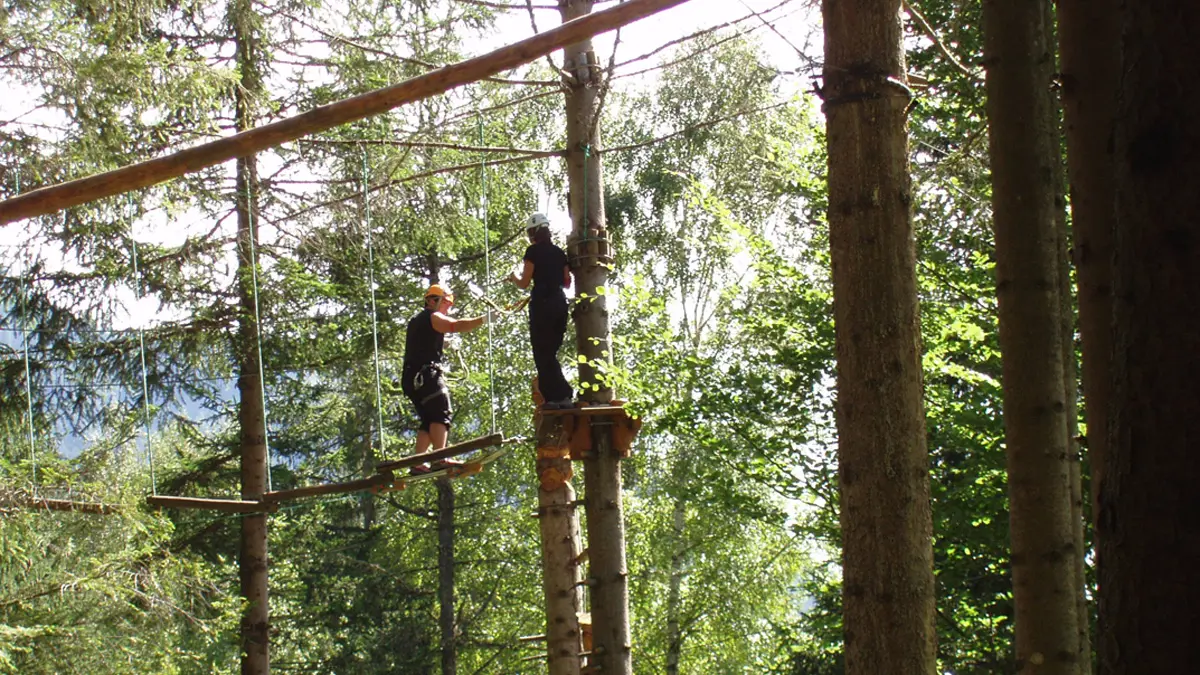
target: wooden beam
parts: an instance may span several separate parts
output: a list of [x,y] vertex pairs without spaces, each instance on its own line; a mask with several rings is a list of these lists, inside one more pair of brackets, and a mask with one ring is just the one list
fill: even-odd
[[395,480],[390,472],[383,472],[378,475],[346,482],[332,483],[278,491],[268,492],[263,495],[264,501],[272,503],[309,497],[332,494],[338,494],[361,491],[388,485]]
[[275,146],[431,97],[533,61],[558,49],[657,13],[688,0],[629,0],[605,10],[580,18],[516,43],[384,88],[322,106],[301,114],[162,157],[76,180],[34,190],[0,202],[0,224],[43,215],[91,201],[146,187],[232,159],[248,156]]
[[162,508],[185,508],[213,510],[230,513],[257,513],[275,511],[275,504],[258,501],[244,501],[240,500],[201,498],[156,495],[147,497],[147,504]]
[[502,434],[498,433],[449,446],[435,451],[410,456],[395,460],[379,463],[376,468],[379,472],[389,472],[422,464],[450,458],[477,449],[499,445],[504,441]]
[[5,495],[0,500],[0,504],[27,509],[35,509],[61,511],[83,513],[97,515],[109,515],[123,511],[121,506],[117,505],[31,497],[26,495]]

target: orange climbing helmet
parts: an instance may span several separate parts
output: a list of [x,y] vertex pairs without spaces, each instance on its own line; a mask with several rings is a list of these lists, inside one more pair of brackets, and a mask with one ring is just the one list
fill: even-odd
[[429,287],[424,296],[426,301],[431,298],[446,298],[453,304],[455,295],[446,287],[440,284],[435,283]]

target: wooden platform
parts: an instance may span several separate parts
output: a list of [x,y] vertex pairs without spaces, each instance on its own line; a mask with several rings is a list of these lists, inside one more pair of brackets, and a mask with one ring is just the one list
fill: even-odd
[[566,451],[572,460],[584,460],[592,457],[592,426],[612,427],[613,447],[620,457],[629,457],[633,441],[641,427],[641,420],[631,416],[622,401],[616,404],[583,406],[572,408],[547,410],[539,407],[536,412],[534,421],[539,457],[549,457],[556,451]]
[[380,472],[390,472],[440,460],[448,459],[478,449],[500,445],[505,442],[502,434],[496,433],[445,447],[441,449],[417,455],[413,455],[396,460],[382,462],[376,465],[376,470]]
[[263,513],[276,511],[277,505],[263,501],[169,496],[154,495],[147,498],[147,504],[162,508],[186,508],[208,510],[212,510],[229,513]]
[[454,479],[474,475],[480,473],[484,466],[507,454],[508,450],[503,447],[492,452],[484,454],[464,463],[442,468],[425,473],[401,477],[395,477],[391,474],[386,474],[389,480],[372,491],[381,492],[406,489],[410,484],[445,478]]
[[377,489],[394,481],[392,475],[388,472],[365,478],[351,481],[336,483],[330,483],[291,489],[268,492],[263,495],[263,501],[270,503],[275,503],[309,497]]
[[245,500],[163,496],[148,497],[146,502],[155,507],[203,509],[234,513],[263,513],[276,511],[279,503],[311,497],[365,491],[379,492],[390,489],[403,489],[408,483],[445,477],[454,478],[475,474],[482,470],[483,465],[493,461],[507,452],[504,448],[485,455],[473,461],[414,476],[395,477],[394,472],[415,466],[447,459],[480,449],[501,445],[506,442],[502,434],[497,433],[456,444],[438,450],[377,464],[377,475],[349,481],[323,484],[266,492],[261,500]]

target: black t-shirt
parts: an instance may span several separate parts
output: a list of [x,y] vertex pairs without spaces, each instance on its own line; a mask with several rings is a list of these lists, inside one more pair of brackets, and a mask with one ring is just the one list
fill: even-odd
[[562,293],[564,269],[568,264],[567,254],[560,248],[549,242],[538,242],[529,246],[524,255],[524,260],[532,262],[534,267],[532,295],[536,297],[544,297]]
[[404,369],[406,373],[414,372],[426,364],[442,362],[445,336],[434,328],[432,322],[433,309],[425,309],[408,321],[404,359]]

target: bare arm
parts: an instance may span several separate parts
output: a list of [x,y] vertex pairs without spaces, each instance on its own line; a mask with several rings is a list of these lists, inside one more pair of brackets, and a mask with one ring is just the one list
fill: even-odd
[[563,271],[563,288],[571,288],[572,284],[573,276],[569,266],[564,266]]
[[431,316],[431,321],[434,329],[443,334],[450,333],[457,333],[470,331],[475,329],[482,325],[486,320],[486,316],[460,319],[454,319],[441,312],[436,312]]
[[532,280],[534,271],[534,264],[529,260],[524,260],[522,269],[520,274],[514,273],[508,277],[508,281],[510,281],[520,288],[525,290],[529,286]]

